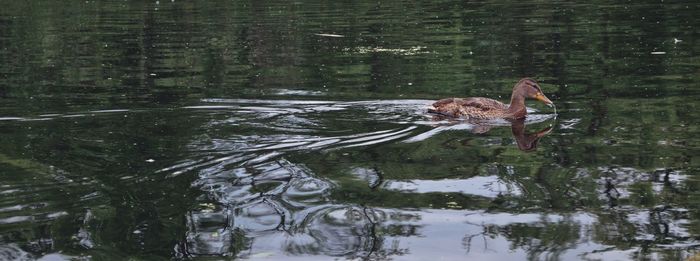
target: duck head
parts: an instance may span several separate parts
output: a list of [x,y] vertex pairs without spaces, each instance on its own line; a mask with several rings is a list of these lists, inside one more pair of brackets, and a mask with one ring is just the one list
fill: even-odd
[[516,84],[514,92],[516,92],[526,98],[531,98],[540,101],[549,106],[553,106],[553,102],[548,99],[544,94],[541,89],[538,83],[532,79],[528,78],[523,78]]

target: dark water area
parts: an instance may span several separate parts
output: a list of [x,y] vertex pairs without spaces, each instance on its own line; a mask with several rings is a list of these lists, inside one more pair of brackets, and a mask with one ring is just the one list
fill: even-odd
[[[2,1],[0,17],[0,260],[221,260],[238,259],[303,260],[694,260],[700,252],[700,47],[700,5],[695,2],[638,1],[620,4],[598,1],[583,3],[531,1],[516,3],[444,1],[405,2],[283,1],[214,1],[196,2],[168,1]],[[446,97],[483,96],[508,101],[513,84],[523,77],[533,77],[556,106],[556,110],[530,101],[531,112],[524,121],[467,122],[436,119],[425,110],[435,100]]]

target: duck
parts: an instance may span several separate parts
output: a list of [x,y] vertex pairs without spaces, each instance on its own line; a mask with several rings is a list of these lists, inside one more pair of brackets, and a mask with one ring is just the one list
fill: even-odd
[[440,115],[444,117],[453,118],[478,119],[503,119],[512,120],[525,118],[527,114],[527,110],[525,104],[525,99],[529,98],[538,100],[549,106],[553,106],[553,102],[546,97],[537,82],[530,78],[523,78],[516,83],[513,88],[511,97],[510,104],[505,104],[499,101],[493,99],[481,97],[455,98],[447,98],[439,100],[434,103],[428,108],[428,112]]

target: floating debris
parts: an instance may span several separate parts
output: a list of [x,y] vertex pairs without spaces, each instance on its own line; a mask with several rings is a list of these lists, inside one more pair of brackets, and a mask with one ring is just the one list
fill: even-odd
[[451,201],[452,202],[447,202],[446,204],[448,208],[458,208],[456,209],[462,208],[457,202]]
[[372,47],[364,47],[348,48],[344,48],[343,51],[348,52],[355,52],[360,54],[373,53],[389,53],[399,55],[412,56],[410,55],[425,54],[430,53],[425,46],[413,46],[415,47],[403,48],[394,48]]
[[341,38],[345,37],[345,36],[337,34],[332,34],[320,33],[316,33],[313,35],[324,37],[326,37]]

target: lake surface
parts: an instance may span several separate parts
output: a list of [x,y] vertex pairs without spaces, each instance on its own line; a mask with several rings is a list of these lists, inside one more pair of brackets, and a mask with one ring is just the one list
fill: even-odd
[[[173,259],[364,260],[684,260],[700,253],[700,6],[696,3],[631,2],[619,5],[597,0],[587,4],[528,1],[517,4],[451,1],[415,2],[267,1],[3,1],[0,16],[0,260],[169,260]],[[522,77],[534,77],[556,105],[556,110],[531,101],[529,118],[520,122],[493,121],[485,124],[439,120],[426,113],[426,107],[438,98],[480,96],[508,101],[513,84]]]

